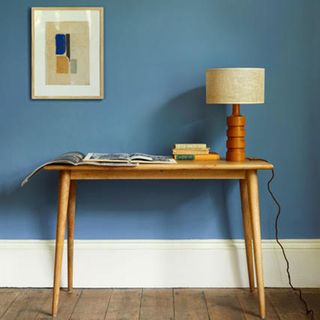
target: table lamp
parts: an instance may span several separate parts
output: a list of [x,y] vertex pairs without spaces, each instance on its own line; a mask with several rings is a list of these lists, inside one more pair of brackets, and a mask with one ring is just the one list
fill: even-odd
[[244,161],[246,157],[245,152],[245,125],[246,121],[245,117],[240,114],[240,104],[260,104],[264,103],[264,78],[265,70],[262,68],[216,68],[212,69],[208,69],[206,73],[206,104],[233,104],[232,116],[227,117],[227,123],[228,127],[227,132],[227,140],[226,145],[227,147],[226,160],[231,161]]

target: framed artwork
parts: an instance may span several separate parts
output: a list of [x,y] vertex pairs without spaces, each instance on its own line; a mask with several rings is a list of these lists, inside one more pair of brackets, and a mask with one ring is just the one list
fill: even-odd
[[103,8],[99,7],[34,7],[32,13],[32,99],[103,99],[104,95],[104,63]]

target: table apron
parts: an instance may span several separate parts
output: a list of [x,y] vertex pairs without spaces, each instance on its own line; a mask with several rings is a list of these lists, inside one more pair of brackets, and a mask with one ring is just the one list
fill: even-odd
[[76,171],[70,170],[70,176],[71,180],[131,180],[160,179],[177,179],[181,180],[200,179],[245,179],[246,175],[246,170],[212,170],[204,169],[194,170],[183,169],[179,170],[148,170],[126,171],[105,171],[83,170]]

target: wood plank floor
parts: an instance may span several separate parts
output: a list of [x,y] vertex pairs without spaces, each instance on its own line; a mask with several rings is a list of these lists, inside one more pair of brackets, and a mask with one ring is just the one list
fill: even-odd
[[[62,289],[58,315],[56,320],[179,320],[251,320],[258,319],[258,304],[257,293],[252,293],[247,289],[82,289],[76,289],[70,294]],[[51,305],[51,289],[0,289],[0,320],[46,320],[53,319],[50,315]],[[291,320],[310,319],[304,313],[304,308],[297,295],[288,289],[266,289],[267,307],[267,320]],[[320,289],[303,289],[304,296],[315,312],[314,320],[320,320]]]

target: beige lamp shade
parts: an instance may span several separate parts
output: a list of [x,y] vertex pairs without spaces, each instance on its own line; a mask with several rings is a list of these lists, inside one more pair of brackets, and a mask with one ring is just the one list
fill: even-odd
[[208,69],[206,73],[206,104],[259,104],[264,103],[264,84],[265,72],[264,68],[216,68],[212,69]]

